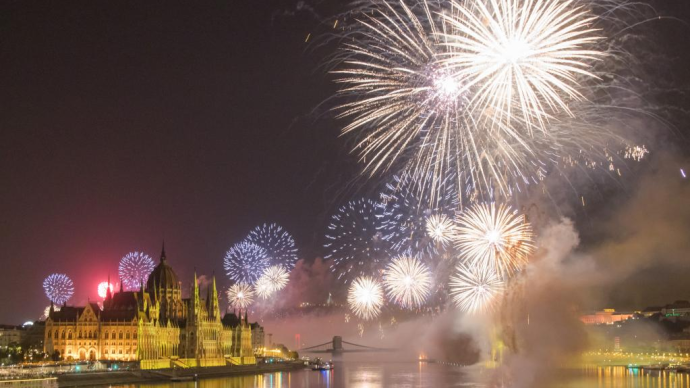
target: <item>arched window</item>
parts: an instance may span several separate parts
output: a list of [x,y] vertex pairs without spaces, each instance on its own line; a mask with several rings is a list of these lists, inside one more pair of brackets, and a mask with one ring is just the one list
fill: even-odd
[[137,333],[135,333],[137,332],[133,333],[133,339],[137,339]]
[[70,339],[71,341],[72,337],[72,333],[70,330],[68,333],[68,339]]
[[104,339],[108,339],[109,337],[108,338],[108,333],[107,330],[104,334]]
[[121,330],[119,334],[119,339],[123,339],[123,333]]
[[65,330],[64,329],[61,333],[61,337],[64,341],[66,334]]
[[82,339],[82,333],[81,329],[78,333],[78,338],[81,339]]
[[92,333],[90,330],[87,335],[87,338],[91,339],[92,337]]
[[128,333],[130,332],[126,333],[126,335],[125,339],[129,340],[130,338],[130,333]]
[[48,329],[47,338],[51,338],[51,331],[49,330]]
[[111,339],[116,339],[116,334],[117,333],[113,332],[111,334]]
[[54,339],[58,339],[59,333],[60,332],[56,329],[54,333]]

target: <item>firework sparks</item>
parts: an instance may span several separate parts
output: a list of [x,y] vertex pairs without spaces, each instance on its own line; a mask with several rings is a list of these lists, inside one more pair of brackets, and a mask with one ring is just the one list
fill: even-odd
[[297,251],[293,237],[279,225],[274,224],[266,224],[257,227],[251,231],[247,238],[247,241],[265,249],[269,258],[271,263],[282,265],[290,269],[294,268],[297,258]]
[[226,254],[224,261],[224,267],[229,278],[237,282],[242,282],[250,284],[254,284],[269,265],[269,258],[265,249],[255,244],[244,241],[234,245]]
[[[383,1],[363,11],[341,51],[343,66],[334,72],[338,77],[336,82],[344,87],[338,93],[345,98],[354,97],[354,101],[345,103],[337,107],[340,118],[351,118],[352,122],[343,129],[343,133],[360,135],[355,147],[365,165],[365,171],[371,175],[392,168],[399,159],[413,158],[414,175],[437,178],[437,172],[446,169],[454,151],[456,123],[464,121],[462,112],[466,99],[455,79],[444,66],[438,64],[437,57],[440,46],[438,20],[427,2],[423,2],[420,10],[414,10],[402,2]],[[406,155],[413,149],[416,155]]]
[[142,252],[130,252],[120,260],[118,272],[125,290],[130,291],[136,290],[141,287],[142,284],[145,284],[155,265],[150,256]]
[[267,299],[272,296],[275,290],[273,289],[272,285],[267,277],[261,276],[257,281],[254,286],[257,295],[263,299]]
[[382,201],[385,205],[382,218],[384,238],[392,242],[392,249],[401,254],[408,251],[417,254],[422,254],[428,257],[436,256],[444,246],[439,246],[427,232],[427,218],[434,214],[453,214],[458,205],[457,191],[450,185],[446,186],[442,196],[437,200],[435,205],[430,205],[431,199],[428,191],[421,192],[415,188],[414,178],[405,173],[401,176],[394,176],[391,182],[387,184],[385,192],[381,194]]
[[383,302],[383,291],[381,285],[373,278],[366,276],[362,276],[354,280],[348,290],[348,302],[353,313],[362,319],[367,320],[373,319],[379,315]]
[[339,117],[349,120],[341,132],[355,138],[354,151],[359,153],[366,175],[371,176],[393,169],[409,174],[418,188],[429,192],[432,205],[441,198],[445,186],[451,184],[463,197],[463,201],[494,200],[511,196],[523,186],[541,182],[552,171],[576,166],[620,172],[613,165],[613,158],[639,160],[646,152],[644,146],[629,146],[631,126],[622,129],[612,128],[606,121],[612,117],[634,117],[625,96],[609,92],[612,88],[626,93],[625,75],[616,73],[629,55],[617,42],[605,37],[618,35],[620,22],[615,15],[631,5],[614,6],[608,1],[596,1],[607,17],[593,15],[593,8],[571,0],[480,0],[472,1],[383,0],[369,3],[353,11],[354,21],[344,29],[340,52],[334,57],[336,81],[341,87],[337,94],[346,101],[335,108]]
[[106,281],[99,283],[97,289],[97,293],[100,298],[105,299],[109,290],[111,294],[112,295],[114,291],[114,285],[111,283],[109,283]]
[[251,285],[244,283],[238,283],[231,286],[226,292],[227,296],[229,302],[233,308],[242,309],[246,309],[253,303],[254,299],[254,291]]
[[384,283],[388,296],[403,308],[412,308],[421,306],[429,295],[431,286],[431,274],[428,268],[417,259],[412,257],[401,256],[393,260],[388,266],[384,272]]
[[450,279],[450,295],[454,304],[463,310],[470,313],[474,313],[489,310],[497,295],[503,291],[503,283],[498,274],[492,268],[481,266],[467,266],[463,264],[459,264],[457,268],[457,274]]
[[43,286],[45,293],[49,300],[56,304],[63,304],[71,298],[74,292],[74,286],[72,280],[67,275],[56,273],[48,276],[43,282]]
[[474,267],[482,267],[491,269],[503,277],[507,277],[527,264],[528,260],[534,249],[532,242],[532,232],[530,224],[526,222],[524,215],[518,215],[509,206],[492,204],[477,204],[460,215],[455,240],[456,247],[468,264]]
[[[50,305],[45,307],[43,314],[41,318],[42,320],[46,320],[49,316],[49,314],[51,306]],[[52,306],[54,311],[58,312],[60,311],[60,307],[59,305],[55,305],[53,306]]]
[[427,218],[426,225],[427,234],[436,242],[444,246],[452,240],[455,232],[455,225],[452,220],[443,214],[436,214]]
[[264,299],[266,299],[276,292],[283,289],[287,285],[289,278],[289,274],[283,265],[275,265],[274,266],[268,267],[257,281],[255,285],[257,295],[258,295]]
[[462,90],[472,94],[468,110],[478,112],[481,119],[493,121],[493,127],[505,129],[507,135],[517,138],[525,135],[510,132],[519,127],[530,130],[536,126],[542,130],[546,130],[546,122],[553,113],[563,112],[573,115],[568,106],[568,99],[581,100],[585,97],[578,91],[580,77],[596,78],[589,70],[594,62],[605,54],[593,49],[594,42],[602,39],[595,34],[596,30],[589,27],[595,18],[585,8],[576,6],[571,0],[512,0],[463,2],[452,0],[452,12],[441,15],[449,32],[442,34],[448,51],[442,54],[442,63],[449,68],[462,85]]
[[333,215],[325,237],[327,242],[324,247],[330,251],[324,258],[333,260],[331,270],[337,274],[337,279],[342,279],[346,282],[355,276],[381,269],[382,265],[382,259],[390,246],[389,242],[385,240],[383,233],[383,227],[380,214],[382,205],[366,199],[360,199],[349,203],[339,209],[337,213]]

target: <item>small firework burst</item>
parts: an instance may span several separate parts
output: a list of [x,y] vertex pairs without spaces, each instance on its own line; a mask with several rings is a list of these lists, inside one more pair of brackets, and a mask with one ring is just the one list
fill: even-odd
[[453,238],[455,231],[455,225],[450,218],[443,214],[435,214],[428,217],[426,221],[426,226],[427,234],[436,242],[444,246],[448,244]]
[[125,290],[130,291],[136,290],[146,283],[147,279],[154,269],[155,265],[151,257],[143,252],[131,252],[121,258],[118,270],[119,275]]
[[247,238],[247,241],[260,247],[266,250],[268,256],[271,264],[276,265],[281,265],[289,269],[294,268],[297,258],[297,250],[293,237],[284,229],[278,224],[273,223],[271,224],[264,224],[251,231]]
[[45,293],[49,300],[50,300],[56,304],[62,304],[71,298],[74,292],[74,286],[72,280],[67,275],[56,273],[48,276],[43,282],[43,286]]
[[348,293],[348,302],[351,309],[359,318],[366,320],[370,320],[376,318],[380,313],[383,302],[383,291],[381,286],[374,278],[363,276],[354,280],[350,286]]
[[254,284],[269,265],[269,259],[267,251],[263,248],[255,244],[244,241],[233,246],[226,254],[224,261],[224,267],[229,278],[237,282]]
[[462,214],[459,219],[455,241],[456,246],[469,266],[487,267],[495,271],[500,277],[507,277],[519,270],[526,265],[535,248],[532,242],[532,228],[523,215],[519,215],[508,206],[492,204],[477,204]]
[[460,263],[457,267],[457,274],[450,279],[450,295],[454,304],[463,310],[470,313],[475,313],[489,310],[499,294],[504,290],[504,284],[500,277],[492,268],[484,266],[467,266]]
[[413,308],[421,306],[425,301],[429,295],[431,286],[431,274],[428,268],[416,258],[412,257],[401,256],[394,259],[387,267],[384,271],[384,285],[390,299],[404,308]]
[[226,294],[229,302],[233,308],[242,309],[246,309],[253,303],[254,299],[254,291],[252,286],[246,283],[238,283],[233,285],[227,290]]
[[282,290],[287,285],[289,278],[289,272],[281,265],[273,265],[275,266],[268,267],[257,281],[255,285],[256,292],[262,299],[266,299],[278,291]]

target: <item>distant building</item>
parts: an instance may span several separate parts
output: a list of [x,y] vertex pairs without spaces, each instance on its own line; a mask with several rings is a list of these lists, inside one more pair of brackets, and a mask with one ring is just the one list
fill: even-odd
[[45,322],[41,321],[35,321],[34,324],[28,327],[24,328],[24,332],[22,335],[22,340],[21,344],[22,348],[28,350],[33,351],[38,353],[43,352],[44,348],[45,328]]
[[604,309],[604,310],[596,312],[592,314],[582,315],[579,319],[586,325],[610,325],[619,322],[627,320],[633,317],[635,315],[632,313],[619,313],[614,310],[616,309]]
[[265,341],[264,328],[257,322],[251,324],[252,342],[252,347],[256,353],[257,350],[265,347]]
[[646,318],[648,318],[656,314],[661,314],[662,307],[654,306],[652,307],[648,307],[641,311],[640,314]]
[[94,302],[81,307],[64,306],[57,312],[52,305],[45,324],[44,353],[68,360],[113,360],[140,361],[141,369],[149,369],[177,367],[218,366],[230,364],[255,364],[251,348],[251,332],[245,315],[245,321],[233,326],[227,325],[221,317],[215,280],[209,285],[205,299],[201,298],[196,274],[189,299],[182,299],[182,288],[174,271],[167,263],[164,247],[159,263],[147,280],[146,287],[142,284],[140,291],[120,291],[114,294],[108,290],[102,309]]
[[26,332],[21,327],[17,326],[4,325],[0,325],[0,347],[4,348],[14,344],[19,345],[23,338],[23,334]]
[[690,317],[690,302],[685,300],[678,300],[671,304],[669,304],[663,307],[660,312],[663,316],[668,317]]

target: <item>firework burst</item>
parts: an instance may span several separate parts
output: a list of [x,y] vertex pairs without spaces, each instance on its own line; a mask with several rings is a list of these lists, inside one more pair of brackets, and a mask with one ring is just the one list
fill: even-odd
[[436,242],[444,246],[446,246],[451,241],[454,236],[455,230],[455,224],[450,218],[443,214],[436,214],[429,216],[426,220],[426,229],[428,236],[432,238]]
[[596,77],[590,70],[594,61],[604,56],[603,52],[594,49],[595,43],[601,39],[596,30],[590,27],[595,17],[572,0],[486,0],[470,2],[451,0],[452,11],[441,16],[448,32],[442,34],[447,51],[443,53],[441,63],[448,67],[461,85],[461,90],[469,92],[472,96],[468,108],[470,112],[478,112],[479,119],[491,121],[491,126],[518,140],[527,134],[516,134],[515,129],[531,130],[536,127],[546,131],[546,121],[555,114],[562,112],[572,116],[573,112],[568,108],[568,100],[581,100],[585,97],[579,91],[581,77],[592,78]]
[[59,305],[64,303],[70,299],[74,292],[74,286],[72,280],[67,275],[56,273],[48,276],[43,282],[43,286],[46,296],[54,303]]
[[255,283],[269,265],[269,258],[266,250],[259,246],[249,242],[244,241],[234,245],[226,254],[224,261],[224,268],[229,278],[237,282],[241,282],[251,284]]
[[401,256],[395,259],[389,264],[384,272],[384,285],[390,299],[404,308],[413,308],[421,306],[429,296],[431,285],[431,274],[428,268],[417,259],[412,257]]
[[337,274],[337,279],[349,281],[352,277],[382,269],[382,262],[385,255],[390,246],[389,242],[384,238],[381,211],[382,205],[367,199],[360,199],[349,203],[339,208],[337,213],[332,216],[326,235],[326,242],[324,246],[329,252],[324,258],[333,260],[332,271]]
[[124,286],[125,290],[130,291],[136,290],[141,287],[142,284],[145,284],[155,265],[150,256],[142,252],[131,252],[121,258],[118,270],[120,278]]
[[273,265],[275,266],[268,267],[257,281],[255,285],[256,293],[265,300],[274,293],[283,289],[287,285],[289,278],[289,274],[285,267],[278,265]]
[[[621,29],[617,15],[633,5],[629,2],[558,0],[477,0],[470,1],[382,0],[368,2],[351,13],[355,15],[343,30],[341,49],[334,59],[336,81],[341,87],[337,94],[345,101],[335,108],[339,118],[350,120],[341,131],[356,140],[352,151],[358,152],[364,165],[364,175],[371,176],[390,170],[408,173],[419,190],[428,191],[432,205],[441,198],[446,185],[454,186],[465,202],[505,199],[529,184],[539,184],[554,170],[561,172],[574,166],[620,172],[614,165],[614,160],[622,161],[626,150],[636,146],[628,140],[637,128],[630,123],[640,118],[631,114],[630,102],[638,95],[625,83],[627,68],[619,65],[629,56],[611,36],[617,36]],[[595,8],[605,16],[594,15]]]
[[274,224],[264,224],[251,231],[247,238],[247,241],[265,249],[272,264],[278,264],[290,269],[294,268],[297,258],[297,251],[293,237],[279,225]]
[[502,277],[507,277],[519,270],[527,264],[530,256],[534,250],[531,227],[523,215],[519,215],[508,206],[492,204],[477,204],[460,215],[455,240],[456,247],[461,253],[467,264],[473,267],[481,267],[490,269]]
[[[434,189],[444,180],[437,177],[448,168],[456,137],[454,133],[459,122],[464,122],[462,108],[467,101],[454,76],[437,60],[440,47],[438,18],[433,17],[436,11],[426,1],[411,8],[404,2],[382,1],[362,11],[341,49],[342,67],[333,72],[337,75],[336,83],[342,85],[339,95],[352,100],[337,107],[338,117],[353,120],[343,130],[343,134],[355,134],[358,139],[354,148],[365,163],[365,172],[372,175],[391,168],[401,159],[409,159],[402,164],[414,166],[413,173],[418,179],[432,177]],[[432,200],[436,191],[432,190]]]
[[427,218],[434,214],[444,214],[453,215],[458,206],[458,198],[457,191],[453,189],[452,185],[448,185],[434,206],[430,205],[431,199],[428,191],[421,192],[415,188],[414,178],[406,174],[401,176],[394,176],[391,182],[386,185],[386,190],[381,196],[384,204],[382,221],[385,238],[392,242],[392,249],[399,254],[410,252],[428,257],[433,257],[440,253],[439,248],[444,248],[444,245],[439,246],[427,231]]
[[261,276],[254,285],[254,288],[257,295],[263,299],[267,299],[274,294],[275,291],[270,281],[267,277]]
[[[51,306],[50,305],[45,307],[43,314],[41,317],[41,320],[46,320],[49,316]],[[60,307],[59,305],[56,305],[52,306],[54,311],[57,312],[59,312],[61,308]]]
[[348,303],[353,313],[362,319],[369,320],[376,318],[380,313],[383,302],[383,291],[381,285],[373,278],[367,276],[363,276],[355,279],[349,287],[348,296]]
[[496,298],[504,289],[503,282],[498,274],[490,267],[478,266],[467,266],[463,264],[459,264],[457,268],[457,274],[450,279],[450,295],[454,304],[466,312],[473,313],[481,312],[490,309]]
[[246,309],[253,303],[254,299],[254,291],[252,286],[246,283],[238,283],[231,286],[226,292],[228,300],[230,304],[233,308],[242,309]]

